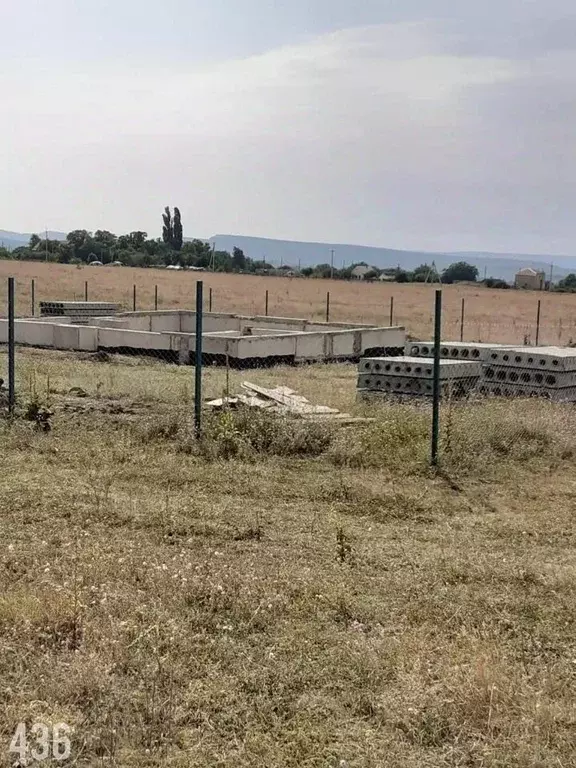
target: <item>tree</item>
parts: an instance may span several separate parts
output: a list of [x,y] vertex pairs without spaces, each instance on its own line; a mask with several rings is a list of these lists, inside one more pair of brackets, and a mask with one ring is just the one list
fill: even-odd
[[134,248],[136,250],[143,248],[147,238],[147,233],[143,231],[132,231],[128,236],[129,246]]
[[163,225],[162,236],[163,242],[168,245],[172,245],[173,233],[173,227],[170,209],[167,205],[165,208],[165,212],[162,216],[163,220]]
[[32,234],[29,241],[29,247],[32,251],[33,250],[39,245],[40,245],[41,241],[40,237],[36,234]]
[[405,283],[410,282],[411,278],[411,274],[403,269],[398,269],[395,274],[395,281],[399,283]]
[[505,281],[501,279],[497,278],[490,277],[484,280],[484,285],[489,288],[500,289],[509,289],[511,286]]
[[181,220],[181,215],[179,210],[176,206],[174,209],[174,216],[172,230],[172,246],[176,251],[180,251],[182,247],[183,241],[183,230]]
[[246,258],[243,250],[234,246],[233,250],[232,261],[233,271],[243,271],[246,267]]
[[570,273],[557,284],[556,290],[563,292],[576,292],[576,274]]
[[415,282],[426,282],[429,280],[433,282],[439,279],[439,275],[435,266],[429,265],[425,263],[415,268],[412,274],[412,280]]
[[174,217],[172,217],[169,206],[167,206],[163,215],[163,225],[162,236],[163,242],[177,251],[181,250],[183,243],[183,230],[181,222],[181,215],[178,208],[174,207]]
[[476,282],[479,274],[478,268],[463,261],[455,263],[451,264],[448,268],[443,271],[442,278],[443,282],[448,283],[452,283],[460,281]]

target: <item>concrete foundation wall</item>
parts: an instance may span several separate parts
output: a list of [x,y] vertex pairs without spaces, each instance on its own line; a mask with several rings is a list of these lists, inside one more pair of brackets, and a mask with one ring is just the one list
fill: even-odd
[[[322,324],[283,318],[249,318],[237,315],[212,315],[204,334],[203,347],[205,353],[223,357],[227,354],[232,358],[243,360],[276,358],[300,361],[347,359],[359,357],[371,349],[402,348],[405,342],[405,330],[401,328],[375,328],[368,326],[347,327],[343,324]],[[99,349],[118,349],[180,352],[183,360],[187,353],[195,351],[195,334],[180,329],[195,327],[195,312],[160,312],[156,313],[127,313],[115,317],[95,319],[90,326],[35,320],[17,320],[15,324],[16,342],[22,344],[66,350],[95,351]],[[238,336],[238,329],[246,326],[263,331],[263,335]],[[7,320],[0,320],[0,342],[7,343]],[[297,325],[322,329],[298,332]],[[210,332],[216,326],[220,329],[213,336]]]

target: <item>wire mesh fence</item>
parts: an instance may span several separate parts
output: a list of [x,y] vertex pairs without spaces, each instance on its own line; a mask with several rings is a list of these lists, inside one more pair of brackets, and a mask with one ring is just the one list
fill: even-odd
[[[270,311],[277,307],[268,288],[262,300],[264,312],[251,317],[234,312],[215,288],[197,280],[185,308],[168,309],[156,284],[148,287],[141,302],[138,285],[127,292],[123,303],[93,289],[88,281],[72,290],[70,302],[55,299],[54,293],[34,280],[22,287],[21,282],[4,284],[4,317],[0,322],[0,407],[4,413],[27,409],[42,427],[45,412],[57,408],[66,413],[89,411],[138,419],[155,408],[177,409],[190,424],[191,431],[199,438],[206,415],[219,409],[240,406],[283,411],[316,418],[336,416],[363,423],[398,405],[415,410],[424,421],[430,444],[429,460],[436,465],[482,452],[490,435],[492,457],[523,441],[536,450],[538,440],[555,440],[572,420],[572,403],[576,402],[576,351],[567,345],[546,349],[558,336],[544,325],[540,298],[532,324],[518,321],[503,332],[496,319],[472,340],[464,303],[456,319],[450,306],[436,313],[420,307],[420,315],[430,314],[429,330],[417,336],[407,322],[408,340],[372,347],[362,339],[371,329],[334,319],[334,289],[326,293],[322,318],[289,323]],[[400,324],[398,301],[392,296],[380,312],[382,328]],[[297,335],[312,345],[308,357],[293,354]],[[547,425],[545,438],[539,426]],[[9,305],[15,314],[11,323]]]
[[[203,273],[205,312],[236,313],[253,316],[305,317],[311,320],[326,322],[349,322],[404,326],[417,338],[430,338],[433,333],[433,286],[421,284],[369,283],[362,281],[345,281]],[[541,344],[566,345],[576,342],[576,298],[568,294],[476,289],[471,286],[454,286],[444,292],[443,325],[445,337],[453,340],[537,345]],[[124,311],[194,310],[195,283],[199,275],[195,272],[148,269],[82,267],[75,269],[61,265],[49,265],[55,272],[49,276],[32,272],[33,276],[17,279],[15,312],[18,319],[40,315],[42,303],[58,301],[76,301],[107,302]],[[5,314],[6,301],[1,301],[0,315]]]

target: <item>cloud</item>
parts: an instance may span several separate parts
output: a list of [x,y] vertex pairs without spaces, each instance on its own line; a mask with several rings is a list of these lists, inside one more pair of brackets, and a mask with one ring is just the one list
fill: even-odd
[[[8,170],[2,206],[7,227],[34,227],[39,222],[25,224],[14,200],[26,200],[35,216],[55,229],[81,226],[119,229],[156,227],[156,214],[167,202],[179,204],[185,220],[198,236],[225,231],[308,239],[344,240],[402,247],[566,251],[576,232],[568,209],[576,172],[572,140],[575,117],[576,56],[567,31],[560,37],[528,25],[538,39],[519,56],[508,53],[504,44],[479,46],[473,29],[415,20],[340,30],[254,56],[207,65],[132,68],[101,65],[79,71],[56,67],[30,75],[25,70],[0,80],[3,104],[11,119],[0,128],[0,162]],[[546,35],[555,37],[556,46],[546,43]]]

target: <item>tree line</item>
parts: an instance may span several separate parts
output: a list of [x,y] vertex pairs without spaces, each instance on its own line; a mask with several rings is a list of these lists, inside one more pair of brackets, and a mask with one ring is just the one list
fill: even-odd
[[[461,281],[476,282],[479,275],[477,267],[464,262],[458,262],[439,272],[434,265],[423,264],[411,271],[399,267],[380,270],[361,261],[338,270],[328,263],[302,268],[286,265],[277,268],[264,260],[252,259],[236,246],[232,252],[212,248],[208,242],[200,239],[185,240],[180,210],[176,206],[172,213],[167,206],[162,215],[162,237],[149,238],[146,231],[133,231],[126,234],[117,235],[107,230],[98,230],[92,233],[84,229],[73,230],[62,240],[42,238],[36,234],[32,235],[28,244],[10,251],[0,246],[0,258],[6,259],[42,261],[79,265],[97,262],[137,267],[176,266],[187,268],[210,269],[217,272],[243,272],[257,274],[296,274],[306,277],[349,280],[356,276],[356,267],[365,267],[362,277],[366,280],[386,279],[401,283],[441,282],[447,284]],[[489,278],[484,282],[488,287],[503,288],[510,287],[506,282],[495,278]],[[572,275],[562,281],[567,283],[563,290],[576,290],[576,276]]]

